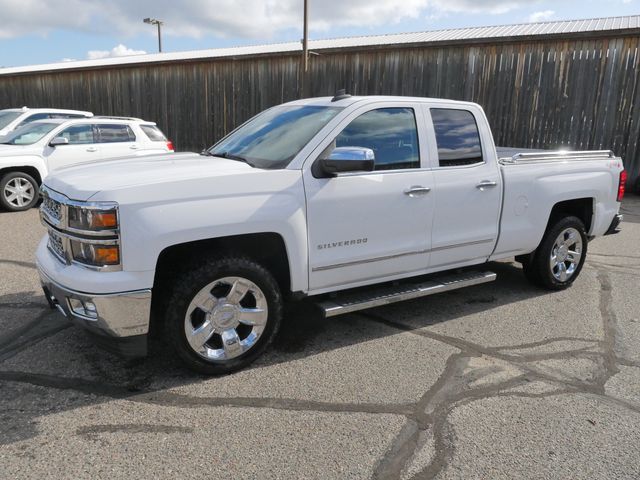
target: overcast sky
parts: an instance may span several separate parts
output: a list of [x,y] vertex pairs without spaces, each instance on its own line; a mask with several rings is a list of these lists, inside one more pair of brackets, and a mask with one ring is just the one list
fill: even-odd
[[[146,16],[164,20],[163,45],[165,52],[300,40],[303,0],[0,0],[0,66],[12,66],[146,53],[157,51],[156,28],[141,22]],[[448,28],[582,18],[640,14],[640,0],[327,0],[310,0],[310,35],[312,39],[441,29]]]

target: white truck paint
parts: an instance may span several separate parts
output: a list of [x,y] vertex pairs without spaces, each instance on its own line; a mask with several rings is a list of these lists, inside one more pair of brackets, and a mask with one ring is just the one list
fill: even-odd
[[[386,283],[517,256],[531,279],[550,288],[566,288],[579,273],[589,239],[615,232],[620,219],[619,185],[623,177],[622,161],[608,152],[554,152],[514,154],[499,159],[485,114],[477,104],[428,98],[344,96],[301,100],[264,112],[212,147],[213,156],[186,154],[117,160],[61,170],[45,179],[46,196],[41,216],[50,233],[62,239],[59,253],[52,253],[50,235],[44,237],[37,251],[37,262],[48,299],[76,322],[112,340],[131,340],[124,350],[144,353],[150,323],[163,320],[175,338],[167,338],[190,367],[209,373],[234,370],[249,363],[267,344],[269,339],[252,342],[279,320],[279,298],[268,278],[277,280],[279,293],[294,298],[305,296],[324,300],[324,294],[368,286],[373,290]],[[118,227],[110,232],[119,252],[119,263],[109,266],[87,266],[75,259],[64,214],[56,215],[55,208],[69,209],[74,206],[106,209],[117,204]],[[286,132],[291,136],[308,135],[289,159],[265,164],[283,141],[276,124],[301,111],[323,118],[314,131],[299,119]],[[238,265],[237,270],[226,266],[229,290],[212,300],[182,293],[202,281],[199,277],[223,264]],[[491,275],[467,277],[437,285],[422,284],[409,292],[387,292],[377,304],[373,293],[361,306],[374,305],[492,279]],[[264,318],[250,324],[253,331],[244,338],[228,325],[248,324],[243,315],[255,314],[263,304]],[[220,335],[223,344],[193,346],[206,327],[209,340]],[[362,153],[362,167],[356,168],[343,156]],[[253,147],[262,154],[238,162]],[[241,275],[248,261],[258,273]],[[196,325],[199,308],[206,313],[204,324]],[[253,308],[239,304],[247,296],[253,299]],[[333,175],[325,173],[336,166],[347,171]],[[375,171],[365,170],[374,164],[366,158],[375,154]],[[93,319],[96,297],[103,303]],[[207,307],[193,307],[199,301],[210,302]],[[341,311],[334,303],[327,315]],[[352,298],[348,311],[358,309]],[[217,279],[206,286],[221,287]],[[344,143],[354,151],[339,150]],[[232,260],[219,258],[226,251]],[[69,299],[77,299],[75,311]]]
[[[63,118],[33,121],[0,138],[0,207],[12,211],[24,210],[33,206],[38,199],[37,191],[42,180],[52,171],[82,163],[128,156],[139,156],[173,152],[173,146],[156,127],[155,123],[131,118],[94,117],[71,120]],[[144,129],[151,129],[150,133],[157,140],[152,140]]]

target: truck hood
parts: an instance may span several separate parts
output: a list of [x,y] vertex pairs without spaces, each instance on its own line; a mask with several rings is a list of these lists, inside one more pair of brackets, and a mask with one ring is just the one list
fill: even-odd
[[201,180],[214,177],[249,174],[258,170],[242,162],[192,153],[170,153],[166,154],[138,157],[132,157],[92,162],[57,170],[47,177],[44,183],[50,188],[65,195],[73,200],[86,201],[100,192],[104,192],[106,196],[117,191],[139,187],[166,184],[182,183],[192,180]]

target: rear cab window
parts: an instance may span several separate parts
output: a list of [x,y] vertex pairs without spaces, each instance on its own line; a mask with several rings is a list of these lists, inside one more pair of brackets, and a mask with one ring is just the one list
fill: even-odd
[[136,138],[134,133],[128,125],[120,124],[98,124],[96,126],[98,143],[112,143],[135,142]]
[[144,133],[151,141],[166,142],[167,140],[166,136],[163,133],[157,126],[153,125],[140,125],[141,129]]
[[431,108],[430,111],[436,138],[438,153],[439,167],[467,166],[484,163],[482,148],[478,126],[474,116],[470,111],[466,110],[442,108]]

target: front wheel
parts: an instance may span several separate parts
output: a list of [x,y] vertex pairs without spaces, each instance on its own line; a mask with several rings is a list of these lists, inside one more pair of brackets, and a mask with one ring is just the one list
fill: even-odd
[[206,374],[225,374],[244,368],[260,356],[276,335],[282,318],[283,303],[279,288],[273,276],[260,265],[245,257],[223,257],[212,259],[176,278],[165,318],[165,331],[166,339],[181,360],[191,369]]
[[38,202],[38,193],[39,189],[37,181],[31,176],[22,172],[10,172],[0,179],[0,204],[5,210],[17,212],[27,210],[33,207]]
[[583,266],[586,256],[588,243],[583,222],[578,217],[570,216],[559,220],[547,230],[538,249],[523,260],[523,267],[526,277],[534,284],[550,290],[561,290],[570,286],[578,276]]

